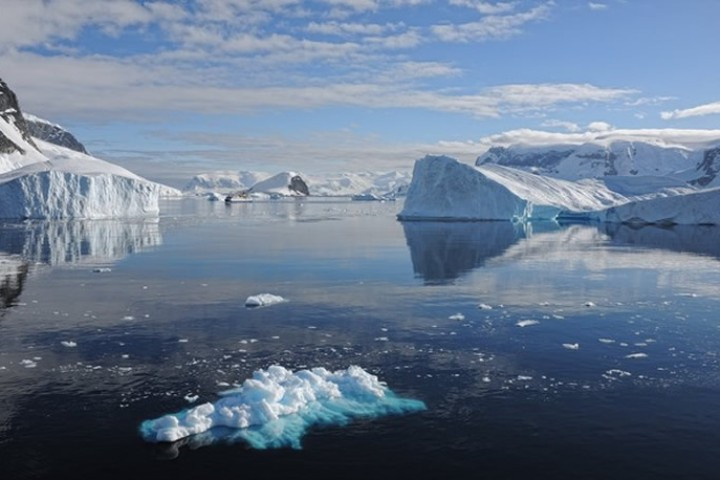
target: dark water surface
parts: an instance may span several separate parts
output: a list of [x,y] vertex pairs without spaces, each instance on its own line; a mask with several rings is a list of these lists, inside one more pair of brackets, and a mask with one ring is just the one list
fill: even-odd
[[[225,205],[197,200],[167,201],[160,220],[4,224],[0,226],[0,478],[342,478],[606,478],[610,479],[719,478],[720,454],[720,229],[710,227],[636,228],[622,226],[486,223],[399,223],[393,217],[402,205],[356,202],[299,201]],[[321,366],[334,369],[356,364],[381,377],[397,394],[423,400],[429,409],[419,414],[357,421],[345,426],[314,428],[303,440],[303,449],[253,450],[242,444],[203,446],[191,440],[173,445],[147,445],[138,435],[139,422],[188,407],[187,395],[199,395],[199,401],[215,401],[218,392],[275,363],[292,369]],[[289,302],[253,311],[243,307],[246,296],[266,292],[284,296]]]

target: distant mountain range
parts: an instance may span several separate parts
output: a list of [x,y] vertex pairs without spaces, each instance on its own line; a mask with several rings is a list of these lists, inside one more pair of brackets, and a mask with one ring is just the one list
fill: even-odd
[[569,180],[576,180],[584,178],[599,178],[607,176],[669,176],[686,181],[694,185],[705,187],[720,186],[718,175],[720,168],[720,137],[714,144],[710,142],[690,147],[651,139],[637,140],[609,137],[581,144],[564,144],[536,146],[521,144],[493,147],[476,159],[476,166],[494,164],[521,169],[541,174]]

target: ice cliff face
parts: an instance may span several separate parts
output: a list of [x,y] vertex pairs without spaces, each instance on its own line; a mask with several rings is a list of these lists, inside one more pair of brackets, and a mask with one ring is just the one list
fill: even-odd
[[[15,94],[0,79],[0,218],[25,219],[94,218],[140,217],[159,214],[158,197],[175,190],[142,178],[121,167],[69,148],[31,137],[30,130],[20,110]],[[44,132],[55,132],[53,139],[60,143],[69,137],[52,128]],[[32,121],[38,123],[44,122],[38,119]]]
[[70,149],[78,152],[88,154],[86,149],[83,144],[76,139],[73,134],[58,125],[30,114],[24,113],[23,116],[26,122],[29,134],[34,137],[50,143]]

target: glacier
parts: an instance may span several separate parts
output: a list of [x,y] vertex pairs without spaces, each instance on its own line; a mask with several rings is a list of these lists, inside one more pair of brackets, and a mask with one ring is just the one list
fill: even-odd
[[316,368],[294,372],[281,366],[273,365],[264,370],[258,370],[238,388],[221,393],[221,398],[214,403],[204,403],[184,411],[143,422],[140,427],[140,434],[147,442],[174,442],[192,436],[201,444],[242,441],[257,449],[288,447],[301,449],[301,438],[309,428],[315,425],[343,425],[355,418],[419,412],[427,408],[422,401],[398,397],[375,376],[357,366],[332,372],[324,368]]
[[567,219],[608,222],[660,224],[720,224],[720,188],[700,190],[685,182],[671,177],[633,176],[610,176],[599,179],[586,178],[575,182],[540,175],[517,169],[495,165],[472,166],[461,163],[451,157],[429,155],[416,162],[412,180],[404,207],[398,216],[399,220],[509,220],[514,221]]

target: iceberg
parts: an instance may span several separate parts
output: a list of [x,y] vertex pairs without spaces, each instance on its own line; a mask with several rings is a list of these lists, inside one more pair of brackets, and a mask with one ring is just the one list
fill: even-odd
[[301,438],[312,425],[343,425],[357,417],[377,417],[390,414],[400,414],[421,411],[427,408],[422,401],[398,397],[375,376],[357,366],[332,372],[322,367],[294,372],[276,364],[265,370],[258,370],[238,388],[222,393],[220,399],[214,403],[204,403],[178,413],[143,422],[140,427],[141,436],[148,442],[174,442],[194,435],[202,445],[223,441],[231,442],[244,441],[254,448],[262,449],[286,447],[301,448]]
[[271,294],[267,293],[262,294],[254,295],[247,298],[245,302],[245,306],[251,308],[255,307],[268,306],[284,302],[287,300],[281,296]]
[[416,162],[414,174],[403,211],[397,216],[401,220],[507,220],[514,221],[563,219],[608,222],[669,225],[676,224],[720,224],[720,188],[700,190],[680,180],[669,177],[633,177],[611,176],[600,179],[583,179],[575,182],[539,175],[516,169],[494,165],[475,167],[463,164],[452,158],[443,156],[428,156]]
[[598,220],[604,222],[635,224],[680,225],[720,225],[720,187],[707,190],[703,190],[680,195],[652,198],[628,202],[624,204],[606,209],[595,214]]
[[[179,194],[177,190],[144,179],[119,166],[101,160],[84,153],[84,147],[62,128],[33,116],[23,117],[16,97],[4,82],[0,82],[0,218],[27,219],[49,219],[72,218],[100,219],[107,218],[156,216],[159,212],[158,197]],[[54,143],[30,136],[33,131]]]
[[627,202],[627,197],[611,190],[603,181],[590,179],[573,182],[542,176],[520,170],[494,165],[475,167],[463,164],[451,157],[429,155],[416,162],[412,180],[403,211],[397,216],[402,220],[505,220],[522,221],[530,219],[555,219],[563,215],[584,216],[591,212]]

